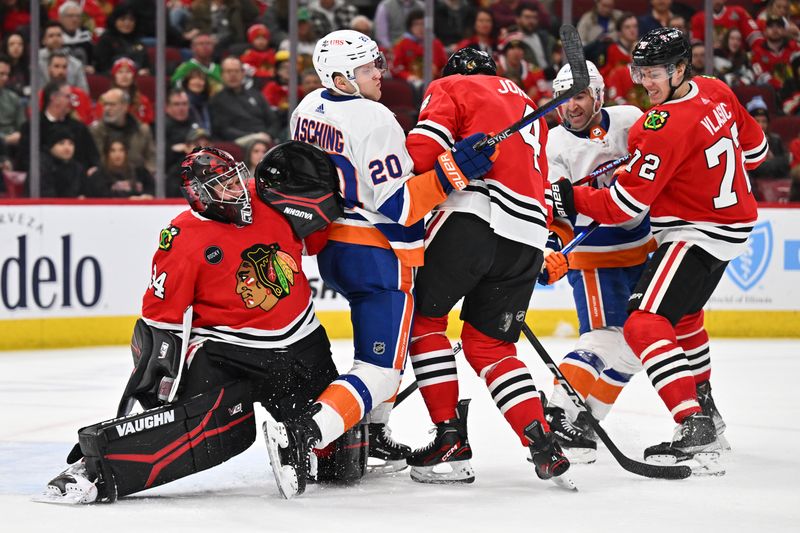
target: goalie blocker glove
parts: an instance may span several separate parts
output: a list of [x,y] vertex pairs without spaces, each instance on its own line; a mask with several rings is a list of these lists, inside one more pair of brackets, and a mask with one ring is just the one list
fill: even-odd
[[482,133],[477,133],[455,143],[452,150],[444,152],[438,157],[434,167],[444,192],[448,194],[454,190],[461,190],[467,187],[469,181],[481,177],[489,171],[499,154],[499,148],[495,146],[486,146],[478,150],[473,147],[487,136]]
[[551,188],[553,199],[553,209],[556,216],[566,218],[573,216],[577,214],[575,207],[574,200],[573,185],[567,178],[562,178],[551,184]]

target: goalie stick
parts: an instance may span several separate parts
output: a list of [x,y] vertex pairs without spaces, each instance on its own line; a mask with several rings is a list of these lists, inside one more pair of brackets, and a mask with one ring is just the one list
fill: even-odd
[[576,406],[588,414],[588,418],[593,429],[621,467],[634,474],[650,478],[669,479],[684,479],[689,477],[692,472],[690,467],[683,465],[668,466],[644,463],[632,459],[622,453],[591,413],[583,400],[568,381],[527,324],[523,322],[522,329],[525,336]]
[[564,24],[560,29],[560,36],[564,53],[571,68],[573,79],[573,84],[569,89],[546,103],[496,135],[482,139],[472,146],[477,152],[486,146],[493,146],[509,137],[524,127],[545,115],[567,100],[577,95],[589,86],[589,75],[583,50],[583,46],[579,35],[574,26]]

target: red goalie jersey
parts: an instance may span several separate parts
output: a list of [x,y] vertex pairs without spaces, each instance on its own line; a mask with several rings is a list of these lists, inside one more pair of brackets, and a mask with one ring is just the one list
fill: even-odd
[[[545,190],[549,197],[548,167],[544,149],[547,139],[547,126],[542,118],[524,127],[499,145],[499,155],[491,171],[479,180],[472,180],[464,190],[454,192],[434,211],[456,211],[472,213],[487,221],[497,235],[538,248],[544,248],[551,209],[545,202]],[[450,149],[454,142],[479,132],[500,132],[537,108],[522,89],[509,80],[498,76],[480,75],[452,75],[434,81],[429,87],[424,98],[418,124],[409,134],[406,144],[418,173],[430,170],[442,150]]]
[[741,253],[757,218],[757,206],[746,170],[756,168],[765,158],[768,150],[766,137],[760,127],[741,105],[730,89],[719,80],[699,76],[689,82],[690,90],[684,97],[653,107],[630,128],[628,151],[633,155],[630,163],[616,172],[616,182],[608,189],[599,190],[583,187],[575,187],[575,205],[578,211],[602,223],[615,224],[630,219],[650,207],[651,227],[659,245],[664,242],[683,241],[696,244],[721,260],[731,260]]
[[[192,343],[207,339],[260,348],[285,347],[303,338],[319,327],[312,302],[310,285],[301,268],[301,259],[304,243],[297,238],[284,218],[252,195],[252,224],[240,227],[206,219],[190,210],[178,215],[169,226],[161,231],[158,248],[153,258],[150,283],[143,299],[142,316],[152,326],[180,332],[183,310],[193,304]],[[314,234],[308,238],[318,238],[322,234]]]

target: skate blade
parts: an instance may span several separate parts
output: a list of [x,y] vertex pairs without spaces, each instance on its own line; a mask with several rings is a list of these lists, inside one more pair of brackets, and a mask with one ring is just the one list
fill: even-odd
[[398,473],[407,469],[409,465],[407,463],[405,459],[397,460],[383,460],[378,458],[368,457],[367,473],[377,475]]
[[269,459],[272,471],[281,496],[285,499],[290,499],[297,495],[299,491],[299,485],[296,471],[293,466],[281,464],[279,449],[284,448],[288,446],[288,437],[284,425],[274,421],[268,416],[263,425],[263,430],[265,437]]
[[726,453],[731,452],[731,446],[728,441],[726,437],[722,434],[718,434],[717,439],[718,442],[720,446],[723,453]]
[[550,482],[551,481],[558,487],[565,490],[574,492],[578,492],[578,487],[571,478],[565,472],[564,474],[550,478]]
[[725,475],[726,471],[724,467],[719,461],[720,452],[716,451],[697,452],[691,457],[680,459],[672,454],[664,454],[652,455],[644,459],[646,463],[669,466],[678,465],[684,465],[690,467],[693,476],[720,476]]
[[466,484],[474,482],[475,478],[474,472],[468,460],[456,461],[442,463],[429,467],[413,466],[410,473],[412,480],[420,483],[433,484]]
[[73,505],[90,504],[96,502],[96,492],[94,495],[73,491],[69,491],[65,494],[61,494],[60,490],[55,489],[47,489],[40,494],[31,497],[31,501],[37,503],[41,503],[63,505]]
[[564,453],[569,460],[571,464],[591,464],[596,462],[597,456],[596,449],[584,448],[568,448],[561,446]]

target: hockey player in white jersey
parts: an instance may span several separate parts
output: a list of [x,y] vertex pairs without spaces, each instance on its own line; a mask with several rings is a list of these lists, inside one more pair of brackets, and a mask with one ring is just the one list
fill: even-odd
[[[623,338],[622,327],[627,317],[626,308],[628,298],[640,277],[649,253],[655,249],[648,218],[646,213],[620,226],[601,226],[568,255],[568,274],[578,315],[580,337],[574,349],[561,362],[560,369],[587,404],[596,418],[604,418],[624,386],[642,366]],[[557,108],[562,125],[551,130],[546,148],[550,182],[565,177],[575,182],[601,166],[627,154],[629,129],[643,113],[637,108],[628,104],[604,108],[604,81],[594,64],[587,61],[591,83],[587,89]],[[588,431],[588,423],[580,420],[578,410],[561,387],[556,385],[545,412],[552,430],[573,462],[594,462],[597,445]],[[564,256],[558,251],[592,220],[578,214],[574,219],[556,219],[551,227],[546,266],[563,264]],[[564,65],[552,84],[556,95],[569,89],[573,83],[570,65]],[[590,185],[607,188],[613,178],[607,174]],[[548,285],[557,281],[556,268],[550,268]]]
[[264,424],[273,469],[281,493],[288,498],[303,492],[310,468],[309,449],[324,447],[372,412],[370,430],[380,438],[370,444],[398,448],[386,433],[385,423],[398,388],[407,353],[413,306],[413,269],[423,263],[424,216],[453,190],[459,190],[491,168],[496,149],[473,150],[473,145],[485,136],[481,133],[470,136],[440,155],[434,170],[415,176],[412,162],[406,150],[404,133],[390,110],[379,103],[384,60],[375,42],[355,30],[334,31],[318,41],[312,58],[324,87],[307,95],[291,116],[292,139],[312,144],[327,152],[339,171],[344,214],[331,224],[328,246],[318,255],[319,270],[325,282],[346,298],[350,304],[354,335],[354,365],[324,391],[306,415],[296,420]]

